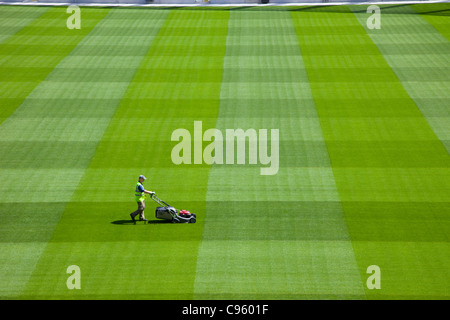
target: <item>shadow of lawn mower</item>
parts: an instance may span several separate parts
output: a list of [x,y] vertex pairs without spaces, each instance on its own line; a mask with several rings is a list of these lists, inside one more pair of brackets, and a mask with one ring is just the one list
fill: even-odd
[[160,199],[153,193],[150,198],[160,205],[160,207],[156,207],[155,216],[158,219],[162,219],[170,221],[173,223],[196,223],[196,214],[190,212],[186,210],[181,210],[179,214],[175,208],[164,201]]

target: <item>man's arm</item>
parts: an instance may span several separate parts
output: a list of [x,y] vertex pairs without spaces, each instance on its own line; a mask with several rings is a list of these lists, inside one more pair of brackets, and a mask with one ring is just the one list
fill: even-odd
[[140,192],[144,192],[144,193],[153,195],[155,192],[151,191],[145,190],[142,185],[139,185],[138,188]]

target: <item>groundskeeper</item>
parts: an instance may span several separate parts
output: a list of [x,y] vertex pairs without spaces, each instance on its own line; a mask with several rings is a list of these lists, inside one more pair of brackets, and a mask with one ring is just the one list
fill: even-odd
[[137,203],[138,207],[138,209],[130,214],[132,220],[135,221],[135,217],[139,214],[139,221],[147,221],[147,218],[146,220],[144,215],[145,205],[145,195],[148,194],[152,195],[156,192],[151,191],[147,191],[143,186],[143,182],[147,179],[144,175],[140,175],[137,183],[135,189],[135,199]]

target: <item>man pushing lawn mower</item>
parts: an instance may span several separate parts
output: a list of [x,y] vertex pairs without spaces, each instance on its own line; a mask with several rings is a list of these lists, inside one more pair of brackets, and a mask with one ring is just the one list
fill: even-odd
[[169,220],[173,223],[196,223],[196,215],[191,213],[186,210],[180,210],[179,215],[176,209],[157,197],[156,198],[155,192],[145,190],[142,183],[146,180],[146,176],[140,175],[139,180],[136,185],[135,192],[136,201],[138,205],[138,209],[130,214],[132,220],[135,222],[135,216],[139,214],[139,221],[147,221],[144,216],[145,202],[145,198],[146,194],[150,194],[151,199],[158,203],[162,207],[157,207],[155,213],[155,217],[159,219]]
[[135,217],[139,214],[139,221],[147,221],[144,214],[145,206],[145,196],[146,194],[150,194],[151,196],[155,194],[155,192],[145,190],[143,186],[143,182],[146,180],[146,176],[140,175],[137,183],[135,189],[135,199],[137,203],[138,207],[138,209],[130,214],[132,220],[135,221]]

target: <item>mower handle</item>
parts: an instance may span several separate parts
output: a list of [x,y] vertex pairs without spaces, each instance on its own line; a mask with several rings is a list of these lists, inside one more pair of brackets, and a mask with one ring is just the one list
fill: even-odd
[[150,195],[150,198],[156,202],[161,205],[170,206],[169,204],[162,200],[157,197],[155,193],[154,193]]

